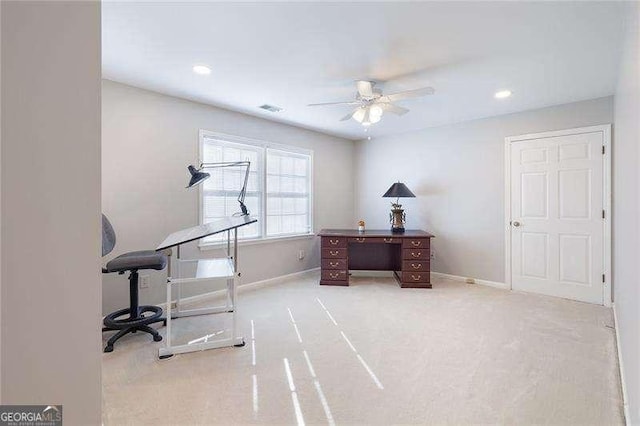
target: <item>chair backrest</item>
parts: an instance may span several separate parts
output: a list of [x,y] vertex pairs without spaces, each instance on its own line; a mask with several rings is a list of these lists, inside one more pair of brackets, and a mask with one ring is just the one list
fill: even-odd
[[105,256],[111,252],[115,246],[116,242],[116,237],[115,232],[111,224],[106,216],[102,213],[102,256]]

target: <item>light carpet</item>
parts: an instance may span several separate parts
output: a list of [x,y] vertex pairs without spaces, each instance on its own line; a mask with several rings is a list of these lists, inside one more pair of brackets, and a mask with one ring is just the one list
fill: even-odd
[[[147,334],[131,334],[116,343],[114,352],[103,356],[103,420],[106,425],[139,424],[400,424],[623,424],[623,414],[611,309],[600,306],[433,278],[433,289],[400,289],[392,278],[353,277],[349,287],[318,286],[318,273],[311,273],[298,278],[240,293],[238,314],[239,326],[248,344],[241,348],[226,348],[173,356],[167,360],[157,360],[157,350],[164,342],[154,343]],[[220,315],[176,319],[173,323],[175,339],[187,340],[215,332],[226,323]]]

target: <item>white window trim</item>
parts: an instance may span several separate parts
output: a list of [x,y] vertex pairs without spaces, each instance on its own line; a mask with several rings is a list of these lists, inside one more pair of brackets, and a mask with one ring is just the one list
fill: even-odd
[[[261,210],[266,218],[266,205],[267,201],[266,188],[267,169],[266,164],[267,149],[271,148],[310,156],[309,181],[310,190],[309,197],[309,212],[310,232],[301,234],[291,234],[280,236],[268,237],[266,233],[266,221],[261,217],[257,218],[261,229],[261,237],[257,238],[238,240],[239,245],[250,245],[274,242],[309,238],[314,236],[314,198],[313,196],[315,187],[314,182],[314,154],[312,150],[290,145],[275,143],[262,140],[248,138],[200,129],[199,132],[199,147],[198,160],[197,164],[202,164],[204,142],[204,138],[219,139],[227,142],[251,145],[260,147],[264,150],[263,154],[262,175],[262,188],[263,193]],[[214,242],[204,243],[199,240],[198,245],[201,251],[219,249],[226,246],[226,242]],[[199,184],[198,191],[198,210],[199,224],[203,224],[203,187]]]

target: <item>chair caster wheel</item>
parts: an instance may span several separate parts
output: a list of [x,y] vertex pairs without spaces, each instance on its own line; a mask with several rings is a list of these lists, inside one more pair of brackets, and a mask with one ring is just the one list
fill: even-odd
[[154,335],[156,336],[153,336],[153,340],[157,342],[162,340],[162,336],[158,335]]
[[104,352],[107,353],[113,352],[113,347],[114,346],[108,345],[104,348]]

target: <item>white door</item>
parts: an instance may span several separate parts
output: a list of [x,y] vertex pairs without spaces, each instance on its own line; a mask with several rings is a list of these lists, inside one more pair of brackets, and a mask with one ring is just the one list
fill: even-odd
[[509,138],[511,161],[510,185],[511,213],[510,221],[511,251],[511,280],[513,289],[544,294],[603,305],[603,290],[605,266],[604,235],[604,171],[603,150],[605,131],[588,129],[549,133],[554,136],[534,135],[534,138]]

